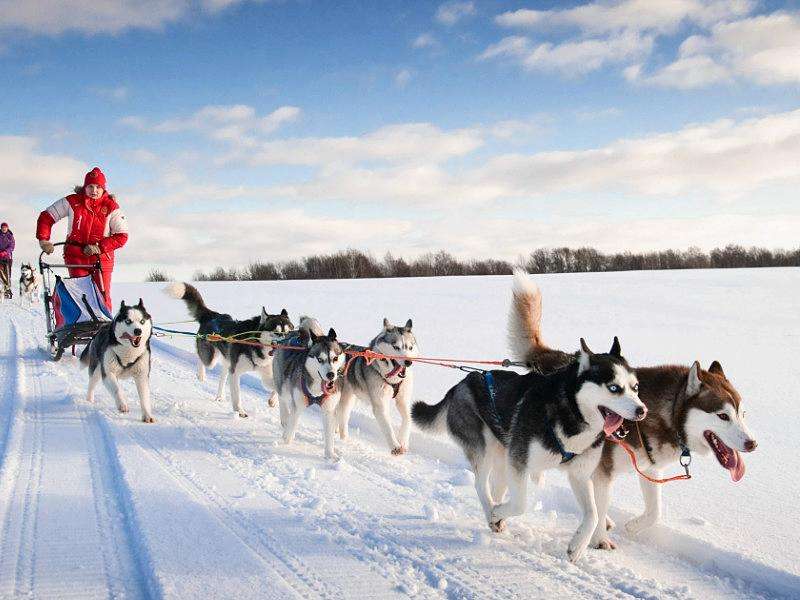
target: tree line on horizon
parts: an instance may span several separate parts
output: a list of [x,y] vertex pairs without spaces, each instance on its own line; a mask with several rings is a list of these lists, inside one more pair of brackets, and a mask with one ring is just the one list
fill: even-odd
[[[800,266],[800,250],[773,250],[757,247],[748,248],[738,245],[730,245],[707,252],[693,246],[685,250],[666,250],[636,253],[632,252],[603,253],[591,247],[571,248],[566,247],[537,249],[514,263],[505,260],[487,259],[460,260],[443,250],[425,254],[417,258],[409,260],[389,254],[378,260],[368,252],[352,249],[284,261],[256,261],[243,268],[231,268],[217,267],[209,272],[197,271],[193,277],[193,281],[255,281],[278,280],[388,278],[413,277],[492,275],[510,275],[515,267],[521,267],[531,274],[605,272],[652,270],[781,267]],[[162,270],[153,268],[147,276],[146,281],[168,281],[172,279]]]

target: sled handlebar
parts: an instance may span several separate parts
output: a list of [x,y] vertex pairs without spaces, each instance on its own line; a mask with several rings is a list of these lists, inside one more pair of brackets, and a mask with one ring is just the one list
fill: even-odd
[[[99,257],[94,265],[86,264],[65,264],[48,263],[44,261],[45,252],[41,250],[39,257],[39,263],[40,271],[42,274],[45,268],[68,268],[66,269],[75,268],[79,268],[93,271],[94,270],[102,271],[102,267]],[[59,242],[53,243],[53,247],[71,245],[82,247],[85,246],[76,242],[66,241],[64,242]]]

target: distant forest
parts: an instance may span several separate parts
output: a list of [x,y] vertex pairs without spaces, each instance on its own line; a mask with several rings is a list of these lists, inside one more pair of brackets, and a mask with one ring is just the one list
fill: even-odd
[[[520,266],[532,274],[687,269],[779,267],[800,266],[800,250],[769,250],[764,248],[729,245],[706,252],[694,247],[684,250],[666,250],[642,253],[624,252],[607,254],[588,247],[538,249],[514,263],[502,260],[459,260],[444,250],[408,260],[388,254],[379,260],[367,252],[350,249],[331,254],[315,255],[296,260],[276,262],[254,262],[241,269],[218,267],[209,272],[198,271],[192,278],[196,281],[235,281],[384,278],[483,275],[510,275],[514,267]],[[148,274],[147,281],[167,281],[171,278],[163,270],[155,269]]]

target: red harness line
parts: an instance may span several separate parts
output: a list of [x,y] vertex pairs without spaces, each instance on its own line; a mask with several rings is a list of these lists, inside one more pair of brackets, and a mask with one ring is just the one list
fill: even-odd
[[677,475],[672,477],[660,479],[652,478],[640,470],[635,452],[628,444],[623,441],[610,436],[607,436],[607,440],[619,445],[628,455],[635,470],[643,479],[655,484],[662,484],[674,481],[691,479],[691,475],[687,473],[682,475]]

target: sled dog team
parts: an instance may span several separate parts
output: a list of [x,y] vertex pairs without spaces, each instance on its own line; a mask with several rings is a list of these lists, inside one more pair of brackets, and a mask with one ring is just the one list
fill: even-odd
[[[566,550],[570,560],[577,562],[588,548],[615,549],[608,533],[615,525],[607,515],[614,476],[631,468],[627,454],[611,437],[625,437],[645,477],[640,477],[645,511],[624,526],[632,536],[657,523],[662,511],[661,488],[656,479],[696,455],[713,454],[735,482],[743,477],[746,469],[741,454],[754,451],[757,444],[746,424],[740,396],[716,360],[704,371],[699,364],[631,367],[623,356],[617,337],[607,353],[593,353],[582,338],[578,352],[550,349],[541,335],[541,294],[523,271],[515,272],[508,332],[514,359],[525,363],[531,370],[523,374],[505,370],[470,373],[433,406],[417,401],[412,408],[413,360],[419,354],[410,319],[401,327],[384,320],[381,330],[365,348],[343,344],[332,327],[326,334],[315,318],[301,316],[296,330],[285,309],[276,315],[263,311],[253,319],[241,320],[209,309],[197,289],[186,283],[173,283],[164,290],[174,298],[183,300],[202,334],[215,333],[230,340],[247,333],[250,340],[257,334],[259,346],[197,338],[198,376],[203,381],[207,369],[223,363],[216,399],[221,401],[228,381],[233,410],[241,417],[248,417],[241,403],[240,382],[243,373],[256,372],[270,392],[269,405],[279,404],[284,443],[292,443],[300,416],[307,407],[317,404],[322,414],[326,459],[337,459],[333,438],[347,439],[350,413],[357,397],[368,401],[392,454],[408,451],[411,419],[423,430],[447,431],[463,451],[475,475],[475,488],[489,527],[495,532],[505,529],[507,520],[526,511],[528,481],[540,486],[546,469],[563,469],[584,515]],[[80,357],[90,371],[88,398],[91,402],[97,384],[102,380],[122,413],[129,410],[118,380],[133,377],[139,394],[143,421],[153,423],[149,391],[151,319],[141,300],[134,307],[122,303],[110,326],[100,331]],[[401,359],[349,358],[345,351],[367,349]],[[390,421],[391,405],[399,412],[402,421],[397,431]]]

